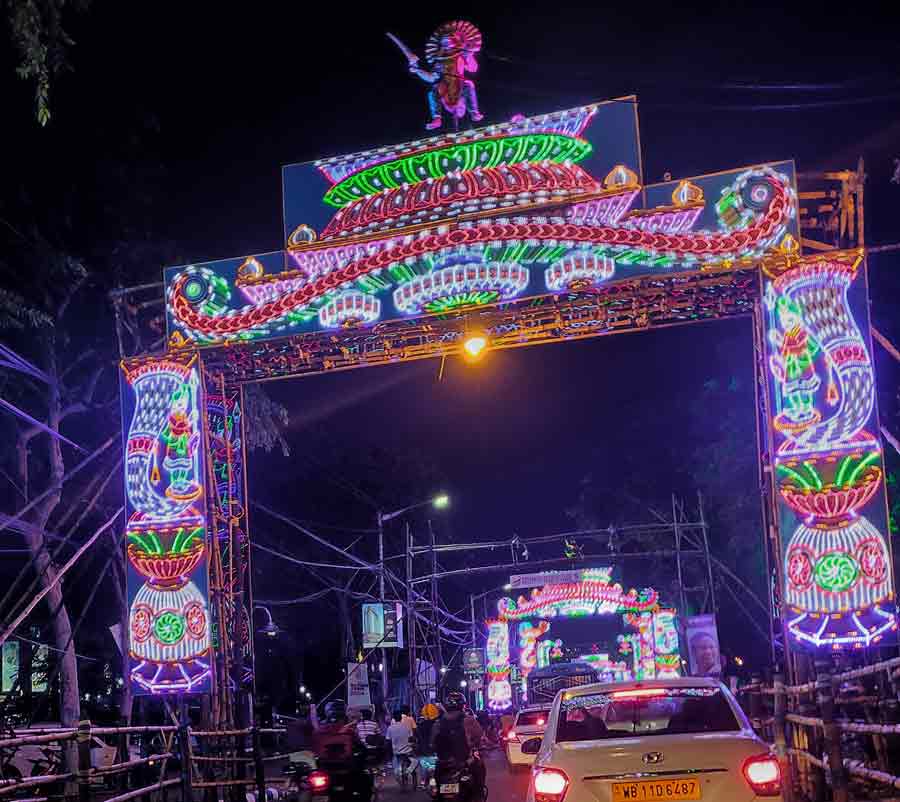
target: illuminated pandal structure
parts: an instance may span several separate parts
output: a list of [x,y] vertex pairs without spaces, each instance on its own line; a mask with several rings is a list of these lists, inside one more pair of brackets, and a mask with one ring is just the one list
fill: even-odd
[[130,569],[140,575],[142,582],[129,582],[130,596],[129,635],[131,666],[130,679],[139,693],[196,693],[210,690],[210,639],[206,589],[206,514],[203,491],[200,428],[199,374],[196,357],[144,362],[124,369],[124,383],[133,398],[133,411],[126,439],[126,494],[128,502],[127,553]]
[[836,649],[849,646],[860,648],[876,643],[896,627],[890,550],[881,530],[862,513],[869,510],[884,521],[882,452],[878,438],[873,434],[875,391],[874,369],[868,347],[851,310],[848,295],[861,261],[861,254],[842,260],[820,258],[773,277],[766,285],[765,303],[769,313],[770,368],[773,376],[777,413],[772,421],[777,445],[775,461],[781,503],[796,521],[786,540],[784,559],[788,633],[802,643]]
[[624,678],[649,679],[657,677],[676,677],[682,674],[674,610],[659,608],[657,591],[650,589],[626,591],[611,579],[611,568],[583,570],[580,581],[546,585],[532,591],[530,597],[502,598],[498,603],[498,617],[486,622],[488,633],[488,659],[487,696],[491,710],[504,710],[513,704],[509,675],[510,669],[509,626],[515,626],[518,637],[523,699],[527,691],[527,675],[537,666],[540,647],[546,642],[548,651],[561,648],[561,641],[540,640],[552,627],[554,618],[577,618],[621,614],[624,623],[637,632],[619,638],[620,651],[632,657],[632,669],[626,672],[617,664],[606,672],[612,677],[615,670]]
[[[252,665],[243,386],[248,383],[460,354],[467,331],[481,330],[491,351],[740,316],[752,316],[756,351],[772,367],[769,377],[756,370],[761,413],[759,450],[765,477],[774,473],[778,485],[769,487],[765,544],[779,547],[780,598],[773,603],[785,616],[788,647],[857,648],[880,642],[895,626],[894,592],[869,331],[864,255],[859,249],[802,255],[793,163],[779,162],[651,185],[642,180],[635,97],[498,122],[283,168],[285,235],[281,250],[165,269],[166,354],[125,359],[122,388],[127,472],[130,602],[134,607],[129,648],[139,672],[131,674],[135,689],[159,693],[214,688],[217,723],[232,723],[252,690]],[[606,591],[547,601],[546,610],[606,610],[623,600]],[[637,643],[655,641],[647,624],[637,626]],[[527,600],[521,621],[541,619]],[[209,685],[203,667],[211,650]],[[498,633],[496,662],[505,647]],[[189,442],[191,459],[177,451]],[[624,606],[635,617],[648,612]]]

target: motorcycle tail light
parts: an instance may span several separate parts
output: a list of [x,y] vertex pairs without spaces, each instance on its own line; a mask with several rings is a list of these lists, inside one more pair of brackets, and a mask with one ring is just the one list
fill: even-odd
[[569,784],[566,774],[559,770],[551,768],[540,768],[535,773],[533,777],[535,797],[536,802],[562,802]]
[[780,767],[776,758],[768,754],[748,758],[743,764],[742,773],[756,796],[771,797],[781,796],[781,774]]
[[308,783],[312,790],[317,793],[322,793],[327,791],[330,785],[330,780],[329,776],[326,772],[318,771],[313,771],[308,777]]

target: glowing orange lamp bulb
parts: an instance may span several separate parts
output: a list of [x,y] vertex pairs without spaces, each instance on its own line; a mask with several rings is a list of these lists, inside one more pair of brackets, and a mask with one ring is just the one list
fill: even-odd
[[479,331],[467,333],[463,342],[463,354],[467,361],[473,362],[477,361],[482,357],[490,342],[488,337],[484,332]]

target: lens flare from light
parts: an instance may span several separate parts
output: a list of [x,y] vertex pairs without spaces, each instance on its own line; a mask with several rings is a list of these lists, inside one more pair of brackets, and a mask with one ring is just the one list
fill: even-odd
[[744,769],[745,776],[752,785],[764,785],[777,782],[780,778],[780,771],[778,763],[775,758],[764,758],[748,761]]
[[463,343],[463,349],[465,358],[469,361],[473,362],[479,360],[483,355],[489,344],[489,338],[483,333],[479,332],[467,335]]
[[565,792],[568,782],[566,775],[560,771],[552,769],[542,769],[537,772],[534,777],[534,789],[537,794],[559,797]]

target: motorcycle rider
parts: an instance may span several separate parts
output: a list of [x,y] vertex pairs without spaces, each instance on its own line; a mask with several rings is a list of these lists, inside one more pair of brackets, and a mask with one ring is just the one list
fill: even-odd
[[[431,739],[433,750],[437,757],[439,767],[446,765],[462,768],[467,767],[473,779],[473,799],[482,799],[485,776],[485,768],[481,760],[473,752],[481,736],[481,729],[473,717],[466,716],[464,710],[466,702],[462,694],[454,691],[448,694],[444,703],[445,713],[435,723]],[[476,734],[474,726],[479,730]]]
[[313,734],[313,749],[318,759],[320,767],[334,771],[346,771],[349,775],[349,781],[361,794],[363,800],[370,800],[373,784],[372,776],[365,770],[364,759],[364,749],[357,736],[353,726],[349,723],[346,706],[343,701],[335,700],[326,704],[325,709],[326,722]]

